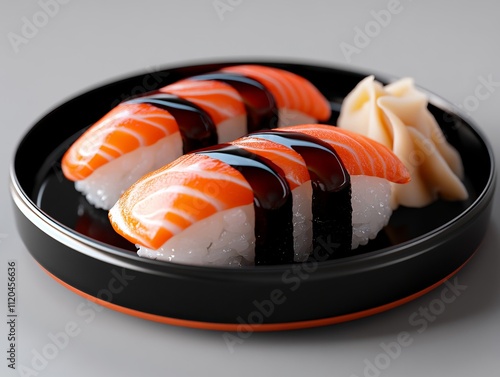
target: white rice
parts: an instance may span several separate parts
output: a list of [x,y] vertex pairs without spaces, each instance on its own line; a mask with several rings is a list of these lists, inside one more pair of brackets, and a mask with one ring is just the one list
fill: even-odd
[[370,239],[374,239],[378,233],[388,222],[392,214],[392,210],[390,205],[391,187],[390,182],[382,178],[360,175],[351,175],[352,199],[352,222],[353,228],[352,245],[352,249],[356,249],[360,245],[366,245]]
[[138,245],[138,256],[178,263],[197,265],[221,265],[238,267],[253,264],[255,255],[255,239],[254,230],[255,216],[253,204],[247,205],[219,212],[201,221],[195,223],[182,232],[169,239],[163,246],[156,250],[149,249]]
[[90,176],[83,180],[75,182],[75,188],[84,194],[89,203],[98,208],[109,210],[116,202],[124,191],[145,174],[159,168],[168,162],[182,155],[182,141],[179,131],[173,134],[160,140],[151,146],[141,147],[133,151],[113,160],[94,171]]
[[312,220],[312,189],[311,182],[309,181],[292,190],[293,206],[292,205],[293,216],[293,222],[294,226],[293,230],[294,248],[294,261],[301,262],[306,260],[312,251],[312,241],[313,237]]

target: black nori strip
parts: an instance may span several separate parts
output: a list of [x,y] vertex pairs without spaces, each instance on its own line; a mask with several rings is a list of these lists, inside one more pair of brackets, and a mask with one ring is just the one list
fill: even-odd
[[311,258],[315,260],[321,260],[334,259],[346,255],[351,251],[352,233],[352,213],[350,177],[340,158],[333,147],[319,139],[299,132],[292,132],[276,130],[264,130],[248,135],[254,137],[261,138],[282,144],[292,148],[301,155],[305,162],[310,174],[313,190],[312,204],[313,224],[313,254]]
[[213,80],[220,81],[232,86],[239,93],[243,100],[247,113],[247,131],[248,133],[264,129],[270,129],[278,126],[278,108],[274,96],[263,84],[256,80],[248,77],[241,74],[225,72],[214,72],[190,77],[190,80]]
[[292,195],[282,169],[267,159],[237,146],[229,144],[221,144],[194,152],[206,155],[224,162],[241,172],[251,187],[254,193],[255,223],[255,234],[256,238],[255,253],[255,265],[270,265],[292,263],[294,258],[293,235]]
[[184,154],[195,150],[217,144],[218,142],[218,136],[216,128],[212,119],[204,110],[189,101],[174,95],[158,91],[154,91],[138,97],[126,101],[123,103],[146,103],[169,112],[175,119],[178,125],[181,135],[183,144],[183,152]]

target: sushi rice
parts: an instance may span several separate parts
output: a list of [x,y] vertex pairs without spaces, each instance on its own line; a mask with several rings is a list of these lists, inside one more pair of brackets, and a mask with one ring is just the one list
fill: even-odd
[[126,189],[141,177],[142,177],[145,171],[152,171],[157,169],[164,165],[165,158],[172,160],[182,154],[182,145],[180,132],[177,132],[164,138],[152,145],[139,148],[118,158],[111,161],[95,171],[85,179],[75,182],[75,189],[85,195],[87,201],[96,207],[107,210],[111,208],[116,202]]
[[[137,244],[138,256],[176,263],[195,265],[239,267],[253,265],[255,256],[254,248],[255,244],[254,225],[255,217],[253,205],[247,205],[223,211],[195,223],[181,233],[171,238],[156,250]],[[390,182],[383,178],[369,176],[353,175],[351,179],[351,192],[353,236],[351,248],[355,249],[368,243],[370,239],[374,239],[380,231],[388,222],[392,213],[390,205],[391,187]],[[311,195],[310,186],[304,184],[293,193],[294,205],[294,247],[295,253],[294,262],[306,261],[311,252],[312,227],[310,211],[310,199]]]

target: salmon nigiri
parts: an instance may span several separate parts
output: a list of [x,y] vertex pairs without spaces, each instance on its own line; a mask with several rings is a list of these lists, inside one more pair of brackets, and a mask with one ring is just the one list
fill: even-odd
[[83,133],[70,147],[63,156],[61,163],[62,170],[66,178],[75,182],[75,188],[85,194],[88,202],[99,208],[109,209],[116,201],[121,193],[145,173],[156,169],[164,165],[165,161],[174,159],[182,154],[182,140],[176,120],[169,112],[148,104],[129,104],[125,103],[117,106]]
[[331,107],[328,101],[312,83],[303,77],[291,72],[277,68],[259,65],[238,65],[221,69],[222,72],[240,74],[254,79],[260,82],[272,93],[279,111],[279,120],[278,127],[300,124],[312,123],[316,123],[320,121],[327,121],[331,115]]
[[[327,100],[309,81],[287,71],[269,67],[262,67],[266,75],[254,71],[260,66],[240,66],[231,71],[231,67],[210,73],[186,78],[151,92],[123,101],[86,130],[67,151],[62,160],[62,169],[66,178],[75,182],[75,188],[86,196],[87,200],[96,207],[108,210],[131,184],[145,174],[158,168],[191,151],[235,139],[253,131],[294,124],[303,119],[323,121],[330,116]],[[294,117],[285,114],[290,111],[294,112]],[[248,74],[241,69],[248,70]]]
[[[139,256],[185,264],[231,266],[278,264],[299,262],[312,258],[316,260],[332,259],[351,254],[352,250],[374,238],[387,223],[392,213],[389,203],[391,183],[402,184],[409,182],[409,174],[403,164],[389,149],[366,137],[331,126],[321,128],[324,133],[321,138],[309,135],[318,125],[312,124],[256,132],[232,142],[196,150],[145,176],[132,185],[109,211],[109,219],[116,232],[138,246]],[[367,145],[378,151],[371,157],[372,163],[365,162]],[[312,226],[312,236],[305,225],[308,221]],[[303,187],[302,195],[295,195],[297,189]]]
[[368,175],[380,177],[395,183],[408,183],[410,179],[409,172],[396,155],[386,147],[380,143],[373,143],[372,139],[357,133],[336,127],[332,131],[332,126],[319,124],[305,124],[287,127],[283,129],[284,131],[301,132],[320,139],[331,145],[341,155],[344,162],[351,175]]

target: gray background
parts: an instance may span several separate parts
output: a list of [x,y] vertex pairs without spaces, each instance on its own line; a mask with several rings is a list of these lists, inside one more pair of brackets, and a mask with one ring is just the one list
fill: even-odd
[[[322,1],[280,1],[220,0],[230,8],[220,16],[215,7],[216,1],[117,1],[85,2],[70,1],[57,7],[49,0],[36,2],[5,0],[0,3],[0,123],[1,127],[0,244],[0,314],[6,310],[7,260],[16,259],[18,266],[18,335],[17,366],[32,367],[33,356],[51,342],[50,337],[74,323],[79,331],[37,374],[41,376],[128,376],[165,374],[179,376],[207,375],[228,376],[282,375],[349,376],[449,376],[498,375],[500,364],[500,335],[499,212],[500,198],[496,198],[493,217],[482,246],[472,260],[457,276],[458,282],[467,288],[420,332],[409,320],[414,313],[440,299],[443,286],[403,306],[379,315],[334,326],[291,332],[254,334],[230,352],[219,332],[194,330],[149,322],[108,310],[93,309],[93,317],[82,316],[77,310],[86,301],[52,281],[32,260],[17,233],[13,220],[8,183],[9,165],[17,142],[36,120],[54,106],[88,89],[124,76],[165,66],[228,58],[299,59],[415,78],[416,83],[466,110],[494,146],[499,144],[500,86],[493,86],[489,98],[476,101],[472,98],[482,78],[500,82],[499,6],[490,1],[368,1],[348,2]],[[348,56],[342,52],[341,43],[355,45],[356,30],[372,25],[376,14],[392,5],[398,10],[359,51]],[[5,324],[0,327],[0,376],[9,376],[18,374],[6,368],[7,328]],[[24,22],[35,17],[41,26],[19,45],[12,44],[13,33],[22,36]],[[383,346],[395,343],[407,331],[412,342],[391,355]],[[376,371],[367,367],[376,361],[386,369]],[[42,4],[52,4],[49,16],[45,16]]]

